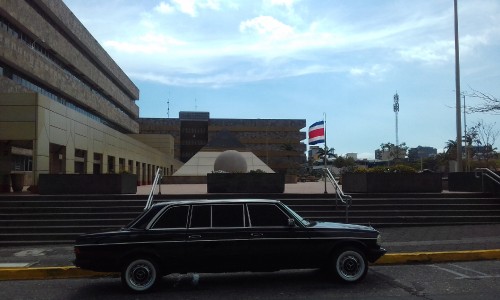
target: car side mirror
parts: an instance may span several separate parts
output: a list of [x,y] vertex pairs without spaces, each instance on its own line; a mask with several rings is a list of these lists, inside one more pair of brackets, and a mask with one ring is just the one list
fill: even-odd
[[296,223],[295,225],[295,219],[291,218],[289,218],[288,221],[288,227],[295,227]]

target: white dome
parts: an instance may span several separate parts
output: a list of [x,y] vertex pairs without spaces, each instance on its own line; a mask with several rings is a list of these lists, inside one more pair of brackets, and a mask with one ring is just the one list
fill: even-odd
[[214,163],[214,171],[222,171],[230,173],[247,173],[247,164],[245,159],[242,154],[235,150],[228,150],[221,153],[216,159]]

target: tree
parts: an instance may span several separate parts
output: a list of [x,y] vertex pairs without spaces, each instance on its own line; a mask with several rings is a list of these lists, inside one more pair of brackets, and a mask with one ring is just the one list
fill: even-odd
[[382,153],[383,152],[389,152],[389,157],[396,160],[405,158],[408,148],[405,143],[401,143],[401,144],[397,146],[389,142],[387,143],[383,143],[380,145]]
[[496,123],[485,124],[483,120],[479,120],[471,129],[471,132],[473,132],[471,143],[476,143],[476,151],[479,156],[487,161],[491,158],[495,156],[495,152],[497,148],[493,147],[499,134],[499,130],[495,130]]
[[454,140],[448,140],[446,143],[444,150],[446,158],[446,159],[451,160],[455,160],[457,156],[457,142]]
[[349,170],[353,170],[356,164],[355,160],[351,157],[346,157],[338,156],[333,163],[334,166],[340,169],[343,168],[345,168]]
[[500,114],[500,100],[492,95],[488,94],[473,89],[469,92],[465,92],[462,94],[468,97],[476,98],[482,100],[482,103],[476,106],[469,107],[470,112],[476,112],[483,113],[488,112],[486,113]]

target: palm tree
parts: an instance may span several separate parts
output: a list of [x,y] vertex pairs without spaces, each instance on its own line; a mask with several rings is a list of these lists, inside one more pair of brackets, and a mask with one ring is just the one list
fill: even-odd
[[457,142],[454,140],[448,140],[446,143],[444,150],[447,158],[450,159],[454,160],[457,156]]

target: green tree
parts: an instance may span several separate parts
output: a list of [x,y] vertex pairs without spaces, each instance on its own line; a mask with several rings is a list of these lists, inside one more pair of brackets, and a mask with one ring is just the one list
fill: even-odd
[[382,152],[389,152],[389,157],[393,159],[398,160],[404,159],[406,154],[409,147],[404,142],[399,145],[394,145],[393,143],[387,142],[389,143],[382,143],[380,146]]

